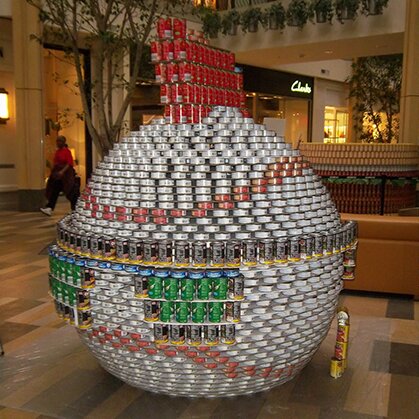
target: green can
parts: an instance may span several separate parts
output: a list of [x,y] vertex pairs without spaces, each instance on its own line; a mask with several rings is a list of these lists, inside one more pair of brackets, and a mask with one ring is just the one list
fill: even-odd
[[190,301],[194,299],[195,293],[195,280],[192,278],[186,277],[181,279],[181,299],[184,300]]
[[186,302],[177,302],[176,305],[176,321],[180,323],[187,323],[189,319],[190,307],[190,303]]
[[222,321],[223,319],[223,311],[224,313],[223,307],[223,303],[219,302],[210,302],[209,305],[209,321],[213,323],[218,323]]
[[195,323],[201,323],[205,322],[206,318],[207,308],[207,304],[202,302],[193,302],[192,305],[192,321]]
[[73,257],[67,257],[67,259],[65,269],[65,281],[70,284],[73,284],[73,267],[75,262],[75,258]]
[[228,279],[225,277],[221,277],[219,278],[213,278],[212,281],[213,296],[214,298],[219,300],[223,300],[227,299],[228,287]]
[[171,277],[167,277],[163,279],[164,297],[167,300],[176,300],[178,297],[178,280],[175,278]]
[[65,281],[66,277],[66,259],[67,259],[65,254],[61,254],[59,257],[59,270],[58,268],[59,274],[59,279],[62,279],[60,280]]
[[160,304],[160,320],[163,322],[171,322],[174,312],[174,303],[170,301],[161,301]]
[[162,298],[163,290],[163,286],[162,284],[163,282],[161,277],[154,276],[150,276],[148,282],[149,289],[148,290],[148,297],[152,299],[158,299]]

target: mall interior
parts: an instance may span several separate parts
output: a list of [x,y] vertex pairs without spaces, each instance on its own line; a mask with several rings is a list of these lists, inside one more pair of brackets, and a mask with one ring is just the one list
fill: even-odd
[[[138,78],[123,121],[123,133],[110,151],[102,154],[89,129],[75,65],[60,42],[38,41],[45,30],[38,11],[47,1],[0,0],[0,419],[82,418],[285,419],[415,419],[419,412],[419,0],[212,0],[188,2],[195,8],[206,6],[199,14],[158,16],[147,41],[152,54],[142,63],[152,74]],[[61,193],[54,211],[42,213],[57,161],[57,137],[65,136],[75,171],[67,162],[59,177]],[[94,48],[80,47],[80,69],[89,80],[98,74],[98,53]],[[80,198],[72,212],[65,184],[65,172],[75,173],[80,185]],[[114,88],[110,113],[118,111],[127,95],[121,86]],[[94,125],[101,119],[89,103]],[[355,4],[355,14],[343,8]],[[321,7],[330,7],[323,17]]]

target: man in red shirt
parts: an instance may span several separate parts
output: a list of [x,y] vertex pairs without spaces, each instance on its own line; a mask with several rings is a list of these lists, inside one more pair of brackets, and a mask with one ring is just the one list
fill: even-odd
[[72,155],[66,143],[66,138],[63,136],[58,136],[56,141],[57,149],[54,156],[53,167],[46,188],[46,196],[48,200],[47,206],[39,210],[50,217],[55,207],[60,192],[63,191],[67,198],[71,204],[71,209],[74,210],[79,194],[79,186],[76,180],[76,176],[73,166],[74,165]]

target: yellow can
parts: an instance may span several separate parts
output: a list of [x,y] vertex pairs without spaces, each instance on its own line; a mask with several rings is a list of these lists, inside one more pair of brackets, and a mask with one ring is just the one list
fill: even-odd
[[340,378],[343,374],[344,369],[343,366],[343,361],[338,359],[334,357],[332,357],[331,360],[330,369],[330,373],[331,377],[336,378]]

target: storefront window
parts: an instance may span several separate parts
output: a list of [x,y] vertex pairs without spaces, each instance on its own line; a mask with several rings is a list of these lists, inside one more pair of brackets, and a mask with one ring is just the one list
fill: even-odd
[[275,118],[285,120],[285,128],[282,134],[288,142],[296,143],[300,141],[306,142],[308,138],[309,118],[309,100],[283,96],[263,94],[253,93],[247,93],[247,106],[252,116],[257,123],[263,123],[265,118]]
[[325,108],[324,142],[325,143],[344,143],[347,141],[348,133],[348,111],[344,108],[339,108],[327,106]]

